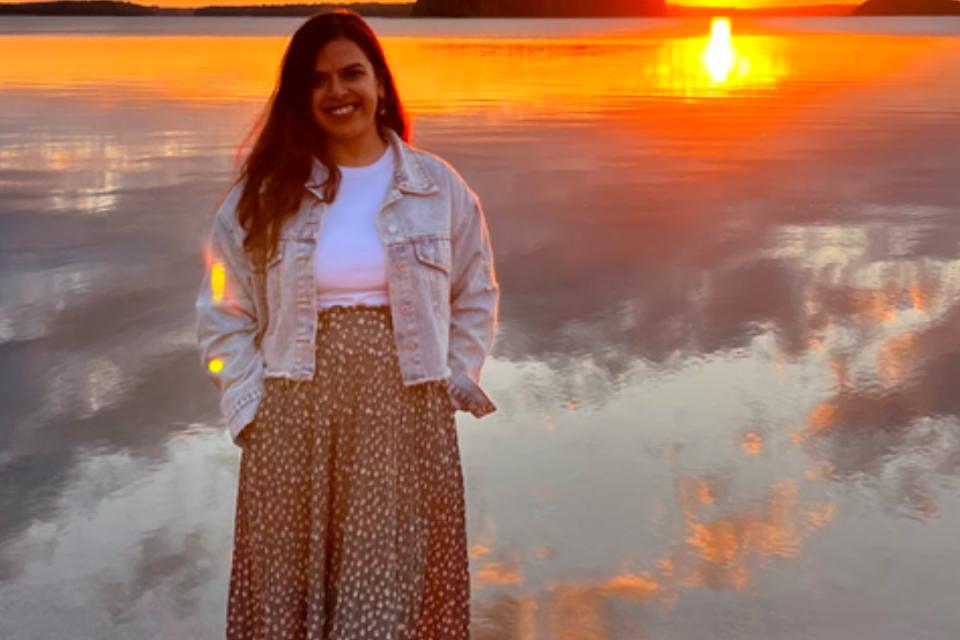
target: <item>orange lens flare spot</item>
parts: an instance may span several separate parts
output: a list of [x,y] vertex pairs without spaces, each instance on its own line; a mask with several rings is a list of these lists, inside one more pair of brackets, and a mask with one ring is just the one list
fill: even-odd
[[215,358],[210,360],[208,364],[208,370],[212,373],[217,374],[221,372],[223,368],[224,364],[221,358]]
[[220,302],[224,299],[224,295],[226,284],[226,279],[225,270],[222,262],[216,260],[211,267],[210,283],[212,299],[216,302]]

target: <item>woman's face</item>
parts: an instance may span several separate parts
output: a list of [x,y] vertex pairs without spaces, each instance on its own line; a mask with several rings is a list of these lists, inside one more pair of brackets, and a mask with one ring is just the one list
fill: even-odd
[[361,48],[351,40],[342,38],[331,41],[319,51],[315,62],[312,87],[312,112],[314,120],[328,137],[344,141],[377,134],[375,122],[378,98],[384,96],[371,64]]

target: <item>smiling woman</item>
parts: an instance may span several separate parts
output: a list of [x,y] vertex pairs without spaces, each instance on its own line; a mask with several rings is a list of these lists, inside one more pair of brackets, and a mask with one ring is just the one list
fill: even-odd
[[[363,50],[351,40],[339,39],[331,42],[319,52],[313,78],[312,106],[316,124],[325,132],[331,155],[339,165],[368,165],[383,153],[387,144],[378,138],[374,124],[377,115],[384,116],[386,112],[384,90]],[[366,149],[375,152],[375,157],[361,157]],[[365,135],[371,139],[365,144],[357,144]]]
[[496,409],[479,385],[480,371],[494,338],[499,292],[485,220],[477,196],[447,161],[410,146],[407,122],[380,44],[368,25],[355,12],[338,10],[310,17],[295,33],[284,55],[279,81],[258,136],[235,185],[214,218],[206,275],[197,300],[197,333],[206,370],[221,391],[221,405],[232,436],[242,452],[227,618],[227,640],[330,638],[428,640],[467,640],[470,592],[463,481],[454,412],[462,409],[480,418]]
[[[277,237],[282,226],[296,211],[303,186],[317,161],[330,174],[324,185],[323,200],[330,202],[335,198],[341,176],[340,166],[366,165],[382,155],[387,145],[386,130],[394,130],[404,141],[409,138],[408,122],[382,48],[364,22],[361,28],[341,17],[340,21],[309,19],[293,37],[283,58],[280,81],[256,142],[244,166],[244,185],[238,205],[238,223],[250,232],[244,237],[244,248],[253,254],[260,268],[277,246]],[[347,106],[357,107],[357,113],[332,111]],[[355,14],[341,12],[328,14],[343,16]]]

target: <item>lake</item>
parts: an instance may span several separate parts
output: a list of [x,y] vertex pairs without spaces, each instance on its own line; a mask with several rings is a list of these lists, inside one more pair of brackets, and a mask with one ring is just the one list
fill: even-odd
[[[482,420],[457,414],[467,493],[474,640],[797,639],[945,640],[960,637],[960,78],[960,19],[944,18],[738,20],[370,20],[383,41],[414,128],[414,143],[449,159],[481,197],[490,227],[502,291],[500,334],[482,381],[500,409]],[[210,639],[223,637],[240,450],[230,442],[195,346],[193,306],[202,274],[204,242],[213,213],[228,188],[242,142],[272,89],[285,43],[299,18],[4,18],[0,30],[0,637],[11,640],[65,638]]]

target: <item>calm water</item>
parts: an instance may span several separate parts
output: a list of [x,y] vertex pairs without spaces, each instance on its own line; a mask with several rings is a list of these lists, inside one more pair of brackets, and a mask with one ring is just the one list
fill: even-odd
[[[501,334],[483,380],[501,409],[486,419],[458,418],[467,491],[475,640],[954,639],[960,636],[960,309],[960,19],[735,21],[730,32],[707,21],[375,20],[415,124],[415,143],[449,158],[482,197],[489,220],[503,289]],[[285,41],[299,21],[284,19],[2,19],[0,29],[0,637],[12,640],[64,638],[213,639],[223,635],[239,451],[229,442],[194,347],[193,310],[208,223],[229,181],[239,143],[269,93]]]

